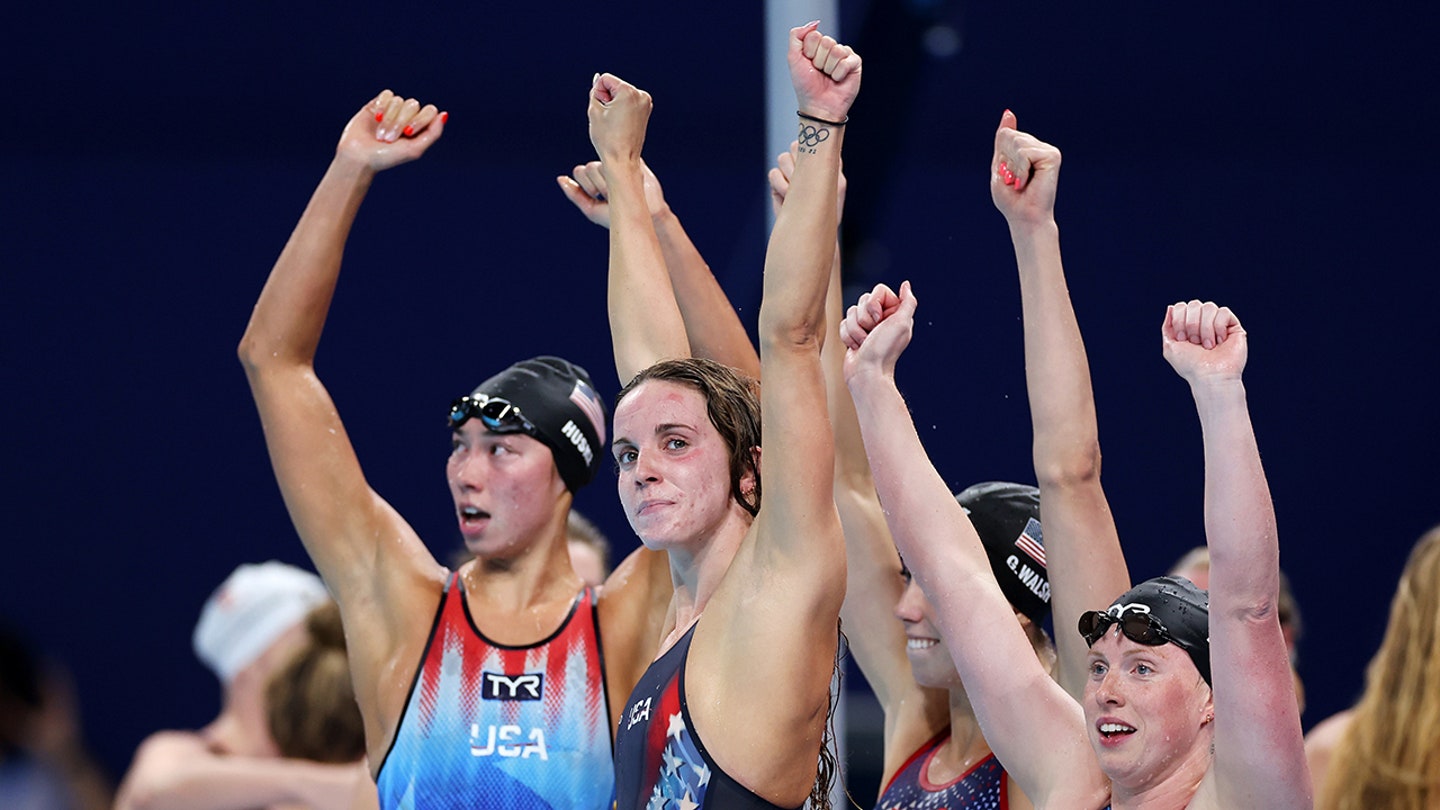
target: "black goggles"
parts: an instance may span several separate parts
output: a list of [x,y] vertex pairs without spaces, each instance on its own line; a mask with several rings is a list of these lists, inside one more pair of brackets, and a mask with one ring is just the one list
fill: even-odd
[[451,430],[458,430],[469,418],[477,418],[491,431],[497,433],[511,433],[522,432],[533,437],[537,436],[538,432],[534,425],[523,416],[519,408],[504,398],[490,397],[481,394],[474,396],[463,396],[453,401],[450,409],[448,422]]
[[1093,646],[1108,630],[1111,625],[1119,624],[1122,633],[1128,638],[1137,643],[1149,646],[1157,646],[1169,643],[1176,643],[1165,626],[1159,619],[1148,613],[1139,611],[1127,611],[1118,616],[1106,611],[1091,610],[1083,613],[1079,619],[1078,626],[1079,631],[1086,641],[1088,646]]

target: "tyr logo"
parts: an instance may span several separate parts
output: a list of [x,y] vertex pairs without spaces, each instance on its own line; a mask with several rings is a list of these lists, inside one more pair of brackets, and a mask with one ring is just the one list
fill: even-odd
[[1106,612],[1113,617],[1118,619],[1123,618],[1126,612],[1133,612],[1137,613],[1150,614],[1151,610],[1149,606],[1142,603],[1126,603],[1111,606]]
[[540,700],[542,696],[543,680],[543,673],[527,673],[511,676],[500,673],[485,671],[482,674],[482,683],[481,698],[489,700]]

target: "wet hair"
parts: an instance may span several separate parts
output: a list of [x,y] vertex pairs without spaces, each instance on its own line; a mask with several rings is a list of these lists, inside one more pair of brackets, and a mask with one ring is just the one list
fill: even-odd
[[1328,774],[1317,795],[1316,808],[1339,810],[1381,807],[1399,810],[1426,810],[1435,807],[1440,794],[1440,525],[1425,533],[1412,550],[1392,601],[1389,621],[1381,646],[1367,668],[1365,689],[1333,754]]
[[[732,496],[752,516],[758,513],[761,501],[761,478],[753,451],[761,445],[761,423],[758,381],[715,361],[696,357],[662,361],[641,371],[618,393],[615,401],[617,409],[626,396],[642,383],[651,380],[661,380],[686,386],[698,391],[705,399],[709,418],[728,448]],[[749,496],[741,490],[741,481],[747,472],[754,475],[754,490]]]
[[[818,758],[816,777],[805,806],[809,810],[833,810],[831,796],[839,770],[839,765],[835,752],[837,735],[833,724],[839,699],[842,692],[844,671],[843,658],[850,645],[843,629],[843,620],[837,619],[837,645],[832,674],[832,684]],[[850,796],[848,789],[842,785],[846,797]]]
[[338,606],[333,602],[326,602],[311,611],[305,619],[309,637],[305,646],[271,677],[266,689],[267,716],[271,734],[282,756],[331,763],[356,762],[365,752],[364,727],[355,696],[348,663],[345,640]]
[[1027,617],[1023,613],[1018,616],[1020,625],[1037,657],[1045,670],[1053,679],[1057,673],[1058,655],[1052,638],[1042,625]]

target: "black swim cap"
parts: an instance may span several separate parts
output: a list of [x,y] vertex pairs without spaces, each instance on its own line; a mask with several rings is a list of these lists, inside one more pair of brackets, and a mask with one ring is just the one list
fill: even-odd
[[1032,486],[1007,482],[984,482],[968,487],[955,496],[966,512],[984,546],[994,574],[1003,592],[1014,608],[1039,626],[1050,612],[1050,592],[1040,519],[1039,490]]
[[1207,684],[1211,684],[1209,637],[1208,592],[1198,588],[1187,578],[1175,576],[1162,576],[1144,581],[1116,599],[1105,613],[1117,620],[1132,612],[1147,613],[1163,626],[1167,640],[1187,652]]
[[[516,363],[477,386],[471,394],[473,398],[503,399],[517,408],[524,420],[535,426],[533,436],[551,449],[558,472],[572,493],[591,481],[600,466],[606,439],[606,411],[585,369],[558,357],[542,356]],[[451,428],[458,429],[469,416],[452,408]]]

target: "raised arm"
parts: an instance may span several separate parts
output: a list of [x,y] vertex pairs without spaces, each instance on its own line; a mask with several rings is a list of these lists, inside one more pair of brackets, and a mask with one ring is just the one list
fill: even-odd
[[602,164],[609,202],[610,255],[607,300],[617,374],[623,385],[641,370],[661,360],[690,357],[691,350],[653,222],[645,199],[644,170],[641,154],[652,103],[649,94],[608,73],[595,75],[588,103],[590,137]]
[[[826,385],[827,405],[835,443],[833,494],[844,535],[846,559],[846,592],[840,613],[849,649],[884,711],[884,759],[880,783],[884,786],[907,758],[949,724],[948,692],[924,688],[915,681],[906,652],[905,630],[894,611],[904,589],[901,564],[877,497],[854,408],[843,377],[844,342],[836,338],[845,315],[841,274],[841,255],[836,244],[826,301],[826,339],[821,353]],[[777,217],[788,193],[799,145],[793,141],[789,151],[781,154],[768,174],[774,211]],[[837,183],[837,220],[842,219],[847,185],[842,170]],[[862,297],[859,306],[879,306],[869,292]]]
[[1096,414],[1086,354],[1064,276],[1054,210],[1061,156],[1056,148],[1016,129],[1015,115],[1006,110],[996,133],[990,185],[993,202],[1007,219],[1019,270],[1023,314],[1027,385],[1033,428],[1033,462],[1039,485],[1061,685],[1078,700],[1085,689],[1087,649],[1075,628],[1081,612],[1109,603],[1130,587],[1128,571],[1100,478],[1101,461]]
[[1275,517],[1248,411],[1242,376],[1248,353],[1246,332],[1231,311],[1209,302],[1191,301],[1170,306],[1162,326],[1163,353],[1177,373],[1189,383],[1203,430],[1205,469],[1205,527],[1211,558],[1209,617],[1215,715],[1213,789],[1218,807],[1310,808],[1311,792],[1287,651],[1278,621],[1279,555]]
[[970,522],[927,457],[894,380],[895,362],[910,340],[917,303],[907,281],[897,295],[881,284],[865,307],[851,307],[841,332],[846,345],[845,372],[881,503],[899,551],[937,611],[937,620],[989,745],[1037,807],[1096,808],[1103,806],[1109,789],[1089,747],[1082,710],[1048,675],[1024,634],[991,571],[984,549]]
[[[825,389],[820,360],[825,301],[835,240],[837,179],[844,120],[858,89],[860,60],[852,50],[817,32],[814,23],[791,30],[788,58],[801,114],[801,151],[787,197],[767,248],[760,328],[763,502],[695,631],[687,665],[687,688],[707,696],[705,706],[690,705],[697,726],[718,743],[737,772],[766,787],[763,795],[781,805],[798,805],[813,786],[827,718],[845,574],[843,543],[828,473],[833,465],[833,442],[825,409]],[[773,742],[756,746],[756,737]]]
[[[834,468],[834,445],[824,408],[825,388],[820,360],[837,225],[837,186],[848,111],[860,87],[860,56],[809,25],[791,30],[788,59],[798,105],[799,147],[785,202],[778,214],[767,248],[760,320],[762,379],[782,383],[762,386],[764,474],[771,482],[758,522],[757,546],[781,555],[792,571],[843,575],[841,543],[830,481],[813,473]],[[837,615],[843,592],[843,580],[816,584],[833,599],[833,611],[821,608],[821,614]],[[834,538],[834,548],[817,545],[817,538]],[[833,534],[824,523],[835,520]]]
[[[758,355],[728,298],[665,199],[658,179],[645,163],[641,161],[645,200],[693,356],[714,360],[756,378],[759,374]],[[557,181],[566,197],[592,222],[608,229],[610,225],[610,209],[603,165],[599,160],[575,167],[572,177],[558,177]]]
[[374,756],[389,730],[378,724],[382,714],[396,722],[405,695],[399,693],[384,712],[377,712],[381,669],[395,658],[404,639],[423,636],[432,615],[443,573],[409,525],[368,486],[333,402],[315,372],[314,357],[339,274],[344,245],[363,198],[377,172],[420,157],[443,131],[445,116],[433,107],[385,91],[356,112],[344,130],[333,160],[274,267],[257,303],[238,351],[260,414],[275,474],[297,532],[349,624],[367,628],[350,641],[358,698],[366,718],[367,738]]

